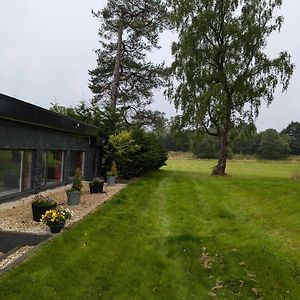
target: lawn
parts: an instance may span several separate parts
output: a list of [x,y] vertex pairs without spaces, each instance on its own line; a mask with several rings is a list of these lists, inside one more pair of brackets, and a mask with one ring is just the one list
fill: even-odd
[[300,299],[300,182],[290,179],[292,173],[300,169],[296,163],[240,161],[229,162],[228,172],[230,176],[223,178],[210,177],[210,172],[214,162],[178,159],[168,161],[168,165],[150,176],[130,185],[95,213],[40,248],[26,261],[0,278],[0,299],[185,299],[210,299],[216,294],[218,299]]

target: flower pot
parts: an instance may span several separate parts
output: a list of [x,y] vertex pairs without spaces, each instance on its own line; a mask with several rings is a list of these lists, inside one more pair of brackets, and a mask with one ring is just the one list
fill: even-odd
[[90,189],[90,193],[92,194],[93,193],[102,193],[103,189],[104,182],[97,182],[89,185]]
[[107,181],[108,185],[112,185],[115,184],[116,180],[116,176],[107,176]]
[[78,205],[80,202],[80,192],[74,191],[68,191],[67,194],[68,201],[68,205]]
[[32,206],[33,220],[37,222],[40,222],[41,217],[47,210],[51,210],[57,207],[57,203],[50,204],[48,205],[44,205],[42,206],[35,203],[32,203]]
[[58,224],[54,224],[49,226],[50,228],[51,233],[58,233],[63,229],[65,224],[64,223],[60,223]]

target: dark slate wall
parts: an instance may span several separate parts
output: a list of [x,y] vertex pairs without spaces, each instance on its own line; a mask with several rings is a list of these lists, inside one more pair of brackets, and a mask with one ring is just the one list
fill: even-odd
[[69,174],[70,154],[71,150],[78,150],[85,151],[85,165],[84,176],[86,180],[90,180],[97,175],[97,171],[94,166],[98,164],[99,159],[96,145],[90,145],[90,138],[87,136],[83,136],[47,128],[0,119],[0,149],[34,150],[33,153],[33,177],[33,189],[37,191],[40,187],[41,165],[40,166],[42,151],[47,150],[61,150],[65,151],[65,162],[63,178],[65,183],[69,183],[68,172]]
[[82,136],[64,132],[36,126],[4,120],[0,120],[0,148],[13,148],[26,150],[27,149],[37,149],[35,148],[44,149],[59,150],[63,149],[82,150],[86,150],[89,146],[89,137],[85,136]]

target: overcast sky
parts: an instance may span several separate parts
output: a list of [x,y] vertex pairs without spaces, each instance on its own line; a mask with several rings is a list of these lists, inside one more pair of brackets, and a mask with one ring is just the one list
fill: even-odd
[[[0,5],[0,92],[49,109],[51,101],[64,105],[75,105],[81,100],[88,100],[93,97],[88,88],[89,70],[94,68],[96,64],[96,56],[93,50],[99,48],[97,32],[99,27],[99,21],[91,16],[91,10],[101,9],[105,4],[106,0],[11,0],[7,1],[1,0]],[[300,72],[298,66],[300,66],[300,39],[297,33],[300,28],[299,21],[300,1],[290,0],[283,0],[283,5],[281,13],[286,19],[280,34],[275,34],[269,41],[268,54],[274,55],[283,50],[288,50],[296,67],[288,92],[283,94],[279,91],[276,92],[275,99],[269,108],[263,107],[256,123],[260,131],[271,127],[280,130],[287,126],[290,121],[300,121]],[[152,54],[151,58],[158,62],[164,59],[167,63],[171,63],[170,44],[175,36],[171,33],[164,33],[161,43],[162,49]],[[165,112],[167,116],[173,115],[176,111],[158,91],[155,96],[154,108]]]

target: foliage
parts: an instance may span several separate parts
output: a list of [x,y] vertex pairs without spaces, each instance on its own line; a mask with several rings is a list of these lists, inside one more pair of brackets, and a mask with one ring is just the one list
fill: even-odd
[[187,129],[182,126],[180,116],[174,116],[176,117],[171,117],[169,121],[165,124],[164,128],[159,131],[155,132],[160,143],[169,151],[189,151],[190,149],[190,144],[191,132]]
[[191,150],[194,155],[199,158],[206,158],[208,159],[217,158],[219,153],[219,141],[217,138],[204,133],[195,133],[192,138],[191,141]]
[[151,133],[145,131],[140,128],[135,127],[131,132],[134,139],[139,146],[140,144],[140,148],[135,157],[131,166],[130,165],[127,172],[129,176],[136,176],[156,170],[165,165],[168,158],[167,150],[159,143],[155,134]]
[[138,150],[140,149],[140,145],[137,144],[133,138],[131,132],[127,131],[121,131],[120,133],[109,136],[108,143],[106,147],[106,158],[108,159],[108,163],[111,162],[115,163],[118,166],[120,175],[125,175],[126,172],[125,169],[132,164],[134,159],[137,154]]
[[234,153],[243,154],[255,154],[258,150],[259,145],[260,141],[260,136],[261,135],[257,134],[257,130],[254,124],[252,123],[249,124],[245,123],[241,123],[236,127],[232,130],[230,138],[232,147],[231,145],[232,150]]
[[[119,132],[123,130],[129,129],[133,126],[124,121],[120,112],[116,112],[112,115],[109,107],[100,107],[96,102],[89,103],[82,101],[78,105],[67,107],[60,105],[56,103],[51,103],[50,110],[57,113],[67,116],[98,127],[99,132],[99,136],[100,136],[107,140],[109,135]],[[135,122],[144,128],[150,130],[157,131],[164,127],[167,120],[163,112],[148,110],[143,112],[143,114],[136,115]]]
[[261,133],[261,139],[258,151],[258,153],[262,158],[267,159],[273,160],[280,159],[285,159],[287,158],[290,151],[289,145],[288,143],[288,139],[282,136],[274,129],[269,129]]
[[89,182],[89,186],[91,187],[95,185],[95,184],[99,184],[104,183],[104,179],[101,177],[96,177],[92,179],[93,180]]
[[56,203],[53,199],[47,196],[44,196],[40,194],[38,194],[34,196],[32,203],[37,206],[48,206],[55,205]]
[[117,166],[115,161],[113,161],[112,164],[110,171],[107,172],[107,175],[110,176],[117,176],[118,174]]
[[70,191],[81,192],[83,187],[81,176],[81,173],[79,168],[78,167],[75,171],[75,175],[73,181],[72,186]]
[[115,161],[118,167],[118,174],[126,178],[140,175],[147,172],[158,169],[165,164],[167,158],[167,154],[165,150],[158,141],[154,134],[145,132],[143,129],[135,128],[130,131],[123,131],[118,134],[110,135],[106,150],[108,163],[114,161]]
[[108,116],[108,112],[104,109],[102,109],[97,105],[93,103],[89,103],[82,101],[76,106],[72,107],[73,106],[67,107],[63,106],[56,103],[51,103],[50,110],[57,113],[79,120],[98,127],[100,136],[107,136],[112,133],[112,127],[118,129],[120,125],[114,119],[112,124],[111,121],[112,121]]
[[55,210],[50,210],[46,211],[44,215],[43,214],[40,221],[48,226],[63,224],[67,221],[65,220],[71,219],[72,215],[72,212],[68,209],[53,209]]
[[115,119],[127,123],[136,124],[145,121],[152,113],[147,108],[152,101],[152,90],[162,85],[161,74],[164,65],[155,65],[146,59],[146,54],[154,48],[158,48],[158,41],[159,33],[164,29],[167,22],[166,14],[166,10],[161,0],[109,0],[105,8],[100,11],[92,13],[102,22],[99,32],[101,48],[96,50],[97,58],[97,65],[95,69],[90,71],[91,78],[89,87],[95,95],[94,102],[99,102],[101,106],[106,108],[113,123]]
[[291,149],[291,153],[295,155],[300,155],[300,123],[298,122],[292,122],[280,133],[286,135],[289,137],[289,144]]
[[170,69],[170,73],[176,81],[176,87],[170,81],[169,97],[173,99],[176,107],[181,109],[183,113],[183,120],[196,128],[203,127],[209,134],[217,136],[220,141],[220,151],[218,163],[215,169],[217,174],[224,175],[229,148],[230,131],[242,120],[247,120],[252,123],[254,118],[258,116],[259,110],[263,100],[269,105],[273,100],[274,91],[279,82],[284,92],[287,89],[294,67],[287,52],[281,52],[277,58],[268,58],[264,51],[266,47],[268,37],[274,32],[279,31],[284,19],[276,14],[281,5],[281,0],[259,1],[245,0],[241,1],[233,0],[169,0],[172,11],[171,20],[179,32],[179,42],[173,43],[172,50],[175,59]]
[[232,150],[234,153],[241,154],[255,154],[257,153],[260,141],[260,135],[255,133],[256,134],[250,135],[243,135],[236,137],[232,140]]

